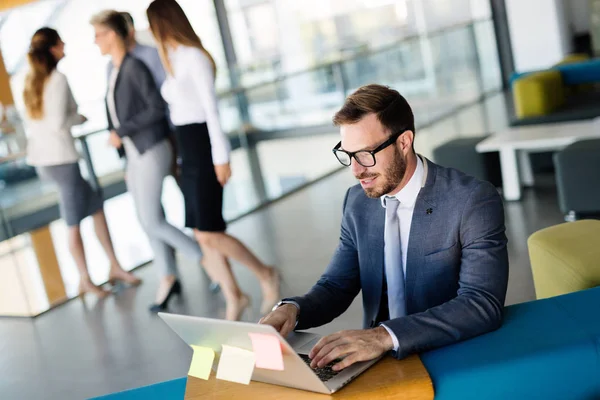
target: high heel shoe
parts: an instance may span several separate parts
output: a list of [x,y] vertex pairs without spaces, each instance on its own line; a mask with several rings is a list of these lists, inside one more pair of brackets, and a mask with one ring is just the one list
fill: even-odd
[[162,302],[158,304],[152,304],[149,308],[150,311],[156,313],[165,310],[171,297],[175,294],[180,295],[182,291],[181,285],[179,281],[177,280],[176,280],[171,287],[167,295],[163,301],[164,302]]

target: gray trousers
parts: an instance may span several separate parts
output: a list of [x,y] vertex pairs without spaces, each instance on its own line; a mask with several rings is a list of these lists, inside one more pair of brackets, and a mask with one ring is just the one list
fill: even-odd
[[126,181],[128,189],[133,198],[137,213],[138,219],[149,239],[155,257],[154,262],[161,277],[168,275],[178,275],[175,258],[174,250],[178,250],[190,257],[200,260],[202,254],[198,243],[178,229],[167,222],[161,202],[163,183],[164,178],[169,174],[173,155],[170,143],[166,139],[158,143],[141,156],[129,138],[124,138],[124,145],[127,156],[127,177]]

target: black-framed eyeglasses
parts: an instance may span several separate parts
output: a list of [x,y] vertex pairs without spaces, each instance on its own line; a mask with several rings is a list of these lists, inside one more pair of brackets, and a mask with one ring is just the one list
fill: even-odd
[[375,154],[383,150],[393,144],[406,130],[402,130],[393,134],[384,142],[373,150],[362,150],[355,152],[349,152],[341,149],[341,141],[332,149],[333,153],[341,164],[345,166],[350,166],[353,157],[362,167],[371,167],[375,166],[376,162]]

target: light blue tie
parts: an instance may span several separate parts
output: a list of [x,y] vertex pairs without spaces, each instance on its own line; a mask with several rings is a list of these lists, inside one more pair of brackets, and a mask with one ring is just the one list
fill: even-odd
[[386,210],[385,241],[385,269],[388,291],[388,306],[390,319],[406,316],[405,285],[404,274],[402,262],[402,252],[400,234],[400,225],[397,211],[400,203],[395,197],[385,197]]

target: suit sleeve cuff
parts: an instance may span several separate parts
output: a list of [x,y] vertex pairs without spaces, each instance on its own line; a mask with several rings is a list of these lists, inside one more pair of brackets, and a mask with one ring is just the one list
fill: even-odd
[[390,335],[392,339],[394,347],[394,352],[398,352],[399,348],[399,343],[398,339],[392,330],[384,324],[383,323],[379,325],[383,327],[386,329],[386,330]]

